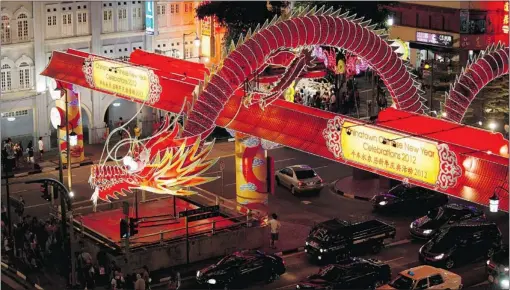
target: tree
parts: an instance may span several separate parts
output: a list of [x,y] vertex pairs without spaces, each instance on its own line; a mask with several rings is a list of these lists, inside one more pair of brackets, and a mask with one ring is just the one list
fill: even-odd
[[196,10],[197,17],[201,20],[207,17],[214,16],[219,23],[227,28],[227,33],[224,39],[224,48],[228,48],[228,47],[232,40],[236,42],[241,34],[246,34],[250,28],[254,29],[259,24],[263,24],[267,19],[271,20],[275,15],[279,16],[282,11],[288,6],[288,2],[280,1],[273,1],[269,2],[261,1],[213,1],[200,5]]

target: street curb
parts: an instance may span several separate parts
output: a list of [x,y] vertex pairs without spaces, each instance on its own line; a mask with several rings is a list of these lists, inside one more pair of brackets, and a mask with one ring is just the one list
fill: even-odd
[[335,187],[336,182],[337,181],[333,182],[331,187],[332,187],[333,192],[335,192],[335,193],[345,197],[348,198],[360,200],[365,201],[369,201],[372,199],[368,197],[353,195],[355,194],[346,193],[340,190]]
[[40,290],[44,290],[43,288],[36,283],[32,281],[25,275],[13,267],[8,265],[3,262],[1,262],[1,265],[2,269],[5,269],[15,275],[28,283],[36,289]]
[[[79,164],[73,164],[72,163],[71,168],[77,168],[82,166],[86,166],[94,164],[95,163],[91,160],[87,160],[87,161],[80,162]],[[59,170],[59,166],[57,166],[53,169],[55,170]],[[63,165],[63,169],[67,169],[67,165]]]

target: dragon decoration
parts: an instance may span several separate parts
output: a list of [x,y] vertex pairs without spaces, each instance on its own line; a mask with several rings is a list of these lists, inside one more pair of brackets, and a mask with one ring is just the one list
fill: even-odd
[[[208,74],[198,93],[184,109],[185,121],[183,127],[166,120],[165,125],[157,134],[145,140],[136,141],[130,140],[132,149],[126,159],[115,159],[117,164],[112,166],[104,164],[93,166],[90,183],[95,190],[92,199],[95,203],[99,199],[107,201],[119,194],[123,195],[134,189],[141,189],[162,194],[186,195],[193,194],[189,187],[212,181],[216,177],[199,177],[217,161],[206,159],[213,145],[204,145],[204,140],[211,134],[222,111],[236,93],[252,81],[269,65],[280,65],[288,68],[268,90],[248,90],[236,109],[238,113],[256,104],[263,110],[280,98],[287,87],[304,72],[314,65],[313,47],[319,45],[342,49],[349,53],[357,55],[381,77],[392,97],[396,109],[422,114],[427,110],[416,77],[410,73],[409,65],[404,62],[386,40],[387,36],[384,30],[374,30],[375,26],[361,18],[322,7],[307,8],[293,11],[287,18],[276,18],[256,27],[253,33],[251,29],[235,43],[231,44],[219,66]],[[313,31],[308,31],[307,27],[314,27]]]

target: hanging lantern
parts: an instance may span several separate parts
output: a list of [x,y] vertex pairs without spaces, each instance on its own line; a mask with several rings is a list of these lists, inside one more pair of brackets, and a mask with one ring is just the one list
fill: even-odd
[[69,134],[69,142],[70,146],[76,146],[78,143],[78,136],[74,131]]
[[342,59],[338,60],[336,71],[337,74],[344,74],[345,72],[345,63]]
[[489,206],[490,212],[496,213],[497,211],[498,213],[499,203],[499,199],[496,193],[494,193],[492,197],[489,200]]

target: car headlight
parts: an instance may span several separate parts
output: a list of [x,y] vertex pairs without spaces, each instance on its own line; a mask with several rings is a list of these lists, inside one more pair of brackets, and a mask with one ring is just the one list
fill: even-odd
[[307,247],[309,244],[309,242],[306,241],[305,244]]
[[414,223],[411,223],[410,226],[411,230],[414,226]]
[[200,277],[201,273],[200,271],[197,271],[196,276],[198,279]]
[[504,279],[500,281],[500,284],[501,288],[506,289],[508,289],[510,286],[510,281],[508,279]]
[[490,264],[490,260],[487,260],[486,263],[488,266]]
[[327,249],[320,249],[320,252],[323,253],[323,252],[327,252]]
[[424,229],[423,234],[427,235],[433,232],[432,231],[431,229],[426,229],[428,230],[425,230]]
[[300,289],[300,286],[298,285],[296,285],[296,289]]
[[210,279],[206,282],[209,284],[213,284],[212,285],[216,284],[216,280],[214,279]]
[[381,201],[380,203],[379,201],[379,205],[383,206],[387,204],[389,202],[385,201]]
[[441,254],[434,257],[435,260],[439,260],[443,258],[444,257],[444,253]]
[[509,267],[504,267],[504,271],[507,272],[509,271]]

